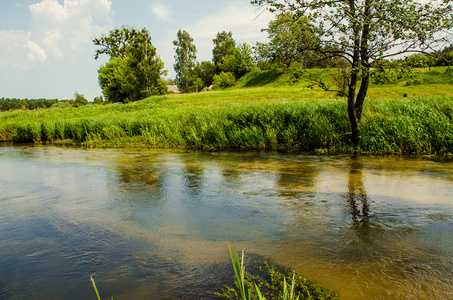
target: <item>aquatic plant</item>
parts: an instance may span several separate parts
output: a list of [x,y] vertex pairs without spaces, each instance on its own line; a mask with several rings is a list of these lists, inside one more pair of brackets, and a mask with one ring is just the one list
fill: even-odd
[[94,280],[92,276],[90,276],[91,282],[95,292],[98,300],[101,300],[99,293]]
[[274,267],[265,262],[264,266],[260,266],[260,269],[265,271],[270,279],[268,281],[264,276],[256,275],[252,275],[245,270],[244,255],[243,249],[240,257],[236,249],[233,241],[232,246],[228,245],[232,264],[234,272],[234,280],[235,288],[227,285],[222,292],[217,294],[226,299],[255,300],[269,299],[294,300],[304,299],[323,300],[330,300],[339,299],[336,294],[314,283],[310,279],[299,275],[294,271],[284,274],[284,272],[277,271]]
[[[96,294],[98,300],[101,300],[101,298],[96,285],[94,280],[92,276],[90,276],[90,279],[94,290]],[[111,299],[113,300],[113,296]]]

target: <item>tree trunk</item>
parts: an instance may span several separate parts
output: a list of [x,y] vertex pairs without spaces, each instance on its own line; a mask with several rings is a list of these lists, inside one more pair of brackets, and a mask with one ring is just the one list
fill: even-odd
[[[370,75],[370,69],[368,47],[368,36],[369,38],[371,8],[372,0],[366,0],[363,13],[364,21],[363,23],[362,32],[356,27],[354,27],[354,51],[353,56],[351,80],[349,84],[348,103],[348,112],[352,133],[352,141],[354,146],[357,147],[359,142],[360,134],[359,127],[362,115],[363,105],[369,85]],[[362,70],[362,78],[360,88],[357,96],[355,95],[360,69]],[[351,15],[355,15],[355,0],[349,0]]]
[[[349,84],[348,103],[348,114],[352,133],[351,138],[352,142],[354,146],[357,146],[359,141],[359,121],[357,117],[356,111],[355,98],[355,94],[357,78],[357,74],[351,76],[351,83]],[[355,81],[355,83],[352,82]]]
[[363,14],[364,18],[363,28],[361,36],[360,49],[360,53],[362,65],[362,80],[361,84],[356,100],[355,108],[357,117],[358,123],[360,123],[362,115],[363,104],[368,90],[370,77],[370,69],[368,47],[368,41],[370,28],[371,18],[371,10],[372,0],[366,0]]
[[370,76],[370,71],[369,69],[365,69],[362,73],[362,80],[360,88],[358,94],[356,98],[355,107],[357,122],[360,123],[362,115],[363,104],[366,96],[369,84]]
[[[360,47],[361,43],[360,34],[360,30],[358,24],[356,24],[357,20],[354,20],[353,28],[354,34],[354,47],[352,59],[351,72],[350,80],[348,86],[348,115],[351,127],[352,133],[352,142],[355,147],[358,145],[359,137],[359,122],[357,118],[355,101],[356,97],[356,91],[359,73],[360,61]],[[350,15],[356,17],[356,5],[355,0],[349,0]]]

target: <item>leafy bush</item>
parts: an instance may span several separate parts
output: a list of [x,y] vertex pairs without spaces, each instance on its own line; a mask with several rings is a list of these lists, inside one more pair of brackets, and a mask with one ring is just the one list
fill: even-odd
[[216,89],[220,89],[230,87],[234,85],[235,85],[236,81],[235,76],[230,72],[222,72],[219,74],[214,76],[213,85],[214,88]]

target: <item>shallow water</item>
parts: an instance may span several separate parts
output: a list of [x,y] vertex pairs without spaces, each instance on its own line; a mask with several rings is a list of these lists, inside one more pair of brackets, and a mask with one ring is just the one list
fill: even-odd
[[227,243],[233,239],[238,248],[245,248],[249,256],[259,256],[308,276],[338,293],[341,299],[453,299],[453,163],[432,161],[411,157],[394,157],[312,156],[271,152],[199,152],[175,150],[88,150],[70,148],[26,147],[0,147],[0,299],[96,299],[90,284],[90,276],[94,277],[102,296],[117,299],[157,299],[162,298],[209,299],[231,280]]

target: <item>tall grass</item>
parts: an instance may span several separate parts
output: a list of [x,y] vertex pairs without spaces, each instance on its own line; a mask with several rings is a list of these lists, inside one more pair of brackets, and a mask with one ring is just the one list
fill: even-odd
[[[18,143],[28,142],[51,143],[72,143],[90,146],[109,147],[135,146],[142,147],[181,147],[197,149],[263,149],[312,151],[318,149],[327,149],[334,152],[348,152],[352,149],[347,135],[349,131],[346,103],[343,99],[299,99],[297,95],[304,95],[304,88],[278,88],[261,87],[229,91],[178,96],[154,97],[138,102],[126,105],[89,106],[66,109],[53,108],[48,110],[5,112],[0,113],[0,140]],[[359,151],[366,153],[409,153],[444,154],[453,152],[453,97],[439,97],[395,98],[370,98],[365,102]]]
[[367,107],[364,112],[364,119],[362,124],[361,133],[360,149],[365,152],[376,153],[414,153],[437,154],[448,154],[453,152],[453,97],[439,97],[433,98],[423,97],[412,99],[379,99],[375,101],[369,101]]

